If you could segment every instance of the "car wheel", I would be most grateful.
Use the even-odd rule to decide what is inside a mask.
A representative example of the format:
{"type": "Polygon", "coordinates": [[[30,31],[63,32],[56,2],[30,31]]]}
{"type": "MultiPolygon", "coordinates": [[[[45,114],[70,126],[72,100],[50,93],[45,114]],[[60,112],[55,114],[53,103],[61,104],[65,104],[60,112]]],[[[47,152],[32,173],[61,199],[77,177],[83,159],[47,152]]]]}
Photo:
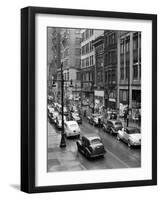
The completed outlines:
{"type": "Polygon", "coordinates": [[[131,148],[131,144],[129,140],[128,143],[128,147],[131,148]]]}

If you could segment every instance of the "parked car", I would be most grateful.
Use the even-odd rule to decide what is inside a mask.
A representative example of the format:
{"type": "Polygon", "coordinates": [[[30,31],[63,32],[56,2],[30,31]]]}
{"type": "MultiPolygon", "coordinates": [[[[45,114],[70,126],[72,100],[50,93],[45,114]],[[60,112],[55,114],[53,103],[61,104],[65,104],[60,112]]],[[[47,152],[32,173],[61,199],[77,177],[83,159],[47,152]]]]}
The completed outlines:
{"type": "Polygon", "coordinates": [[[78,113],[77,112],[73,112],[72,114],[71,112],[71,119],[75,121],[79,124],[82,124],[82,119],[78,113]]]}
{"type": "Polygon", "coordinates": [[[56,111],[55,110],[52,105],[48,105],[48,114],[49,116],[52,112],[56,111]]]}
{"type": "Polygon", "coordinates": [[[105,152],[106,152],[103,144],[100,137],[98,136],[82,136],[81,139],[80,139],[76,142],[79,153],[80,152],[84,155],[86,156],[84,157],[90,158],[102,156],[104,156],[105,152]]]}
{"type": "Polygon", "coordinates": [[[123,127],[121,121],[117,120],[110,120],[104,119],[103,122],[103,130],[111,134],[117,135],[119,130],[122,130],[123,127]]]}
{"type": "Polygon", "coordinates": [[[77,122],[75,121],[65,121],[64,126],[64,131],[66,135],[67,139],[69,137],[78,136],[79,138],[80,134],[80,128],[77,122]]]}
{"type": "Polygon", "coordinates": [[[92,115],[88,116],[88,119],[89,123],[95,126],[99,125],[99,119],[100,121],[100,125],[102,125],[102,118],[103,116],[97,113],[95,114],[90,114],[92,115]]]}
{"type": "Polygon", "coordinates": [[[141,146],[141,133],[139,129],[134,127],[125,127],[127,128],[122,128],[122,130],[119,130],[117,135],[117,139],[120,140],[120,139],[128,144],[129,147],[134,146],[141,146]]]}
{"type": "Polygon", "coordinates": [[[50,113],[49,117],[50,123],[52,123],[56,124],[56,118],[58,117],[59,113],[56,111],[54,111],[50,113]]]}

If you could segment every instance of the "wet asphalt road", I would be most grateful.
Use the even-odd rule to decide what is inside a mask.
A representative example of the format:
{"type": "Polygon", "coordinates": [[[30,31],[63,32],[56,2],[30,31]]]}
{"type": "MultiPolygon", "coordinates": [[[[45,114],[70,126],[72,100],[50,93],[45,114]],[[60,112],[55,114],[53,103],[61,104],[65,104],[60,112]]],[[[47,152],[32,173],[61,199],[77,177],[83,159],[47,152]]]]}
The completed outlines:
{"type": "MultiPolygon", "coordinates": [[[[82,154],[77,151],[77,148],[76,143],[77,139],[68,139],[66,140],[67,148],[68,149],[72,150],[73,154],[72,155],[77,162],[79,162],[83,169],[105,169],[126,168],[133,168],[140,167],[141,165],[141,148],[129,148],[126,144],[121,141],[118,141],[115,136],[109,134],[105,132],[100,128],[95,127],[91,125],[86,121],[85,122],[84,120],[82,125],[80,125],[81,131],[81,135],[96,135],[100,136],[102,140],[106,150],[106,153],[104,157],[102,157],[90,160],[86,159],[82,154]]],[[[56,129],[54,125],[48,124],[48,130],[50,133],[48,137],[48,149],[50,145],[54,147],[54,140],[52,140],[53,135],[51,134],[52,132],[56,134],[54,137],[60,137],[61,133],[61,131],[56,129]]],[[[64,160],[64,165],[66,164],[64,160]]]]}

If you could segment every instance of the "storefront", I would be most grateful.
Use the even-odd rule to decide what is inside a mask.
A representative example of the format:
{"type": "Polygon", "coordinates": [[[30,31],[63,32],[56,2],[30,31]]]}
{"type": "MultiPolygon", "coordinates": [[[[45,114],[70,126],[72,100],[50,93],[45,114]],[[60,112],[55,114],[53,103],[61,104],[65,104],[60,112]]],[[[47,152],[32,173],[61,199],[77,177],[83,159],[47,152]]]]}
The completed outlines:
{"type": "Polygon", "coordinates": [[[104,106],[104,91],[102,90],[95,90],[94,93],[95,102],[94,100],[95,104],[95,111],[97,112],[101,112],[104,106]]]}

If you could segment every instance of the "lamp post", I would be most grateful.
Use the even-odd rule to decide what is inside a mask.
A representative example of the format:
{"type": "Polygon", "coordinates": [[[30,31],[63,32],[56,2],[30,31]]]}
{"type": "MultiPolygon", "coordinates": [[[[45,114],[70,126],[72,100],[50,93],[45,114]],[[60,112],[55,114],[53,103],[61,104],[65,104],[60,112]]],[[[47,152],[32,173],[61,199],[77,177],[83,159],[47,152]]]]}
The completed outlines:
{"type": "Polygon", "coordinates": [[[61,63],[61,101],[62,105],[61,109],[62,115],[62,127],[61,136],[60,147],[63,148],[61,147],[66,147],[65,135],[64,130],[64,82],[63,71],[63,67],[61,63]]]}

